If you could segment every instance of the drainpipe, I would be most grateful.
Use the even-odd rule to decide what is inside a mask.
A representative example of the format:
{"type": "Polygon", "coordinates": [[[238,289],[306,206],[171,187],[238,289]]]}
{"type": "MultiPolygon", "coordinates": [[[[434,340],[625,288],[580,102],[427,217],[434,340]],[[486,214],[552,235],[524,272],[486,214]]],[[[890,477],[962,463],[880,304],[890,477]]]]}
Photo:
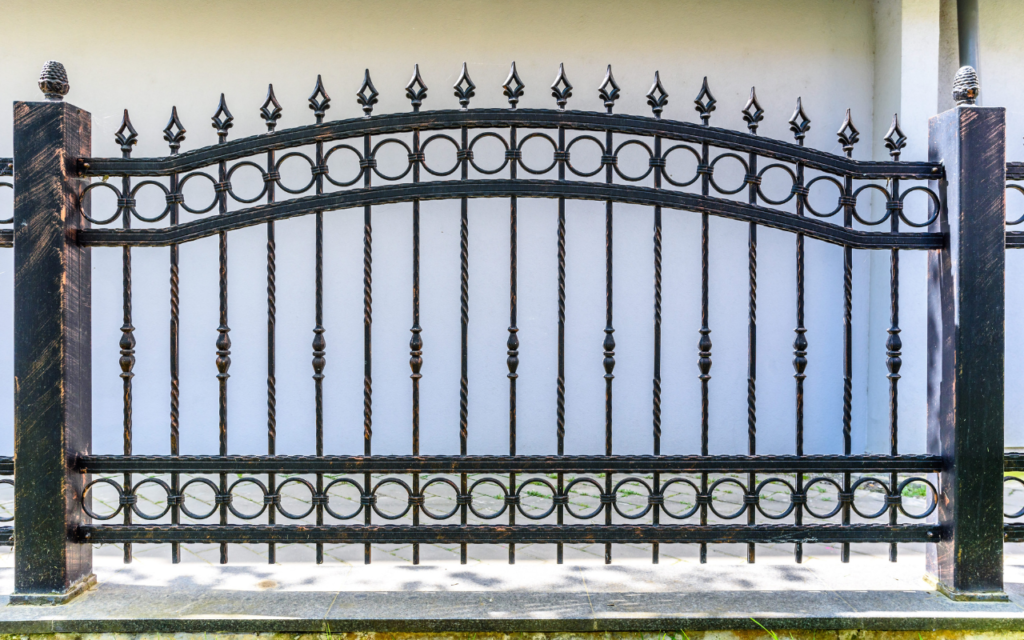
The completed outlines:
{"type": "Polygon", "coordinates": [[[957,14],[959,57],[959,66],[970,66],[980,73],[979,66],[979,19],[978,0],[957,0],[957,14]]]}

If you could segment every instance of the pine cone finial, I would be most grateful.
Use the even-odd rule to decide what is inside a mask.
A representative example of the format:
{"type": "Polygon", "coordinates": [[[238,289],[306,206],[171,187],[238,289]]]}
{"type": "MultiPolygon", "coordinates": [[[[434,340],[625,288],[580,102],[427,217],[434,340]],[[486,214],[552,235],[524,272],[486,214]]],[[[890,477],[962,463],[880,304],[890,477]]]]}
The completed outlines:
{"type": "Polygon", "coordinates": [[[67,94],[70,88],[65,68],[60,62],[50,60],[44,64],[39,77],[38,86],[48,101],[54,101],[58,102],[63,100],[63,96],[67,94]]]}
{"type": "Polygon", "coordinates": [[[975,69],[970,66],[963,66],[958,71],[954,79],[952,94],[956,105],[974,105],[980,92],[980,83],[978,75],[975,69]]]}

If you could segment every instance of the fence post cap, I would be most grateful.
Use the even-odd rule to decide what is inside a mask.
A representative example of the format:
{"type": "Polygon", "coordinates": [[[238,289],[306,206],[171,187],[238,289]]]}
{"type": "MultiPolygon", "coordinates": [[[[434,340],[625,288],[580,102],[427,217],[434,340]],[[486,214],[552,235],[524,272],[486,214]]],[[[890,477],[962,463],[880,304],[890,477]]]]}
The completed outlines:
{"type": "Polygon", "coordinates": [[[953,98],[957,106],[966,105],[974,105],[980,92],[980,84],[978,75],[975,69],[970,66],[963,66],[958,71],[954,79],[952,92],[953,98]]]}
{"type": "Polygon", "coordinates": [[[70,88],[65,68],[60,62],[51,60],[44,64],[39,77],[38,85],[47,100],[58,102],[63,100],[63,96],[67,94],[70,88]]]}

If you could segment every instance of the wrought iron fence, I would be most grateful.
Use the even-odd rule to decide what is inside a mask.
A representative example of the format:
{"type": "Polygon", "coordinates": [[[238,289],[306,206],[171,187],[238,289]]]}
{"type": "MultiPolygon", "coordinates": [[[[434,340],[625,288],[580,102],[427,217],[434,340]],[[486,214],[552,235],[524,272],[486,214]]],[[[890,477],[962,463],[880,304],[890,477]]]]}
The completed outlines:
{"type": "MultiPolygon", "coordinates": [[[[792,543],[799,563],[805,542],[838,542],[845,562],[852,543],[888,542],[893,562],[900,542],[937,545],[931,565],[944,589],[957,598],[1000,598],[1003,530],[997,461],[1002,462],[1002,248],[1024,246],[1018,231],[1005,234],[1005,180],[1024,180],[1024,165],[1006,165],[1002,109],[973,106],[978,84],[967,67],[957,76],[958,108],[932,119],[930,162],[901,161],[906,139],[895,116],[884,140],[892,160],[879,162],[852,159],[859,135],[848,111],[837,136],[845,154],[828,154],[803,145],[811,123],[799,100],[789,122],[793,143],[757,136],[764,114],[753,90],[742,112],[746,133],[710,126],[717,105],[706,79],[694,102],[700,124],[661,119],[669,96],[657,74],[647,95],[651,117],[613,113],[620,91],[610,67],[598,90],[607,113],[568,110],[574,88],[562,66],[550,90],[557,109],[518,109],[525,87],[513,64],[503,89],[508,109],[470,109],[477,88],[464,67],[453,89],[461,110],[422,111],[428,89],[417,68],[405,89],[412,111],[374,116],[378,95],[367,70],[356,98],[366,117],[326,122],[331,99],[319,77],[308,102],[316,123],[277,131],[282,111],[271,86],[260,111],[267,133],[229,141],[234,118],[223,95],[212,119],[219,144],[182,152],[186,132],[175,108],[163,132],[170,154],[160,158],[132,158],[138,135],[126,111],[116,138],[122,158],[90,157],[89,115],[61,101],[69,86],[60,64],[48,63],[39,82],[49,101],[15,107],[15,232],[0,231],[0,239],[16,250],[16,342],[17,590],[23,600],[64,598],[89,580],[92,544],[121,543],[128,563],[134,543],[170,543],[175,562],[184,543],[217,543],[224,563],[231,543],[266,543],[273,563],[276,543],[314,542],[319,563],[326,543],[363,543],[368,564],[373,543],[410,543],[417,563],[420,543],[458,543],[465,563],[469,544],[507,544],[510,563],[517,543],[554,543],[561,563],[564,543],[603,543],[608,563],[615,543],[651,543],[654,563],[661,543],[698,543],[702,562],[711,543],[745,543],[750,563],[758,543],[792,543]],[[516,447],[518,340],[518,198],[556,198],[558,271],[556,415],[557,450],[546,456],[519,456],[516,447]],[[469,455],[469,200],[508,198],[508,456],[469,455]],[[565,455],[566,200],[605,202],[604,455],[565,455]],[[460,201],[460,455],[421,455],[418,395],[431,332],[420,325],[420,203],[440,199],[460,201]],[[412,215],[411,455],[373,455],[373,207],[408,202],[412,215]],[[614,350],[613,219],[616,203],[653,207],[651,455],[617,455],[613,449],[614,350]],[[325,455],[323,385],[328,351],[323,320],[324,212],[363,208],[363,456],[325,455]],[[699,456],[661,453],[662,211],[694,211],[701,216],[701,322],[695,347],[701,391],[699,456]],[[311,343],[317,452],[311,456],[276,455],[276,221],[310,214],[315,217],[315,322],[311,343]],[[748,455],[709,454],[709,387],[712,377],[709,252],[711,215],[748,222],[748,455]],[[255,224],[267,228],[267,455],[228,455],[231,354],[228,293],[228,233],[255,224]],[[793,344],[796,455],[757,454],[757,247],[759,226],[792,232],[795,243],[796,326],[793,344]],[[179,245],[212,235],[219,241],[219,323],[215,345],[219,407],[219,456],[181,455],[179,444],[179,245]],[[812,353],[804,324],[805,238],[843,247],[843,455],[804,454],[804,378],[812,353]],[[135,342],[132,312],[132,250],[141,247],[170,247],[170,455],[135,455],[132,448],[135,342]],[[891,279],[887,352],[890,447],[885,456],[853,453],[853,250],[889,250],[891,279]],[[123,455],[90,454],[89,248],[122,247],[123,305],[119,362],[123,387],[123,455]],[[929,251],[929,455],[899,453],[898,405],[901,364],[899,258],[904,250],[929,251]],[[378,152],[390,144],[406,152],[407,165],[394,175],[377,167],[378,152]],[[239,194],[232,179],[240,169],[259,172],[263,188],[252,197],[239,194]],[[215,196],[207,204],[186,200],[184,187],[193,180],[210,182],[215,196]],[[505,152],[490,166],[473,153],[480,140],[496,140],[505,152]],[[646,170],[632,174],[618,160],[629,146],[647,155],[646,170]],[[790,179],[788,194],[772,198],[761,185],[769,171],[790,179]],[[309,181],[291,185],[281,174],[285,162],[309,164],[309,181]],[[163,210],[140,211],[137,197],[144,188],[164,196],[163,210]],[[334,176],[328,163],[344,153],[356,158],[357,172],[334,176]],[[456,162],[441,168],[427,153],[441,144],[453,147],[456,162]],[[684,178],[669,170],[670,158],[692,157],[697,171],[684,178]],[[722,184],[715,168],[733,162],[743,176],[735,185],[722,184]],[[526,146],[551,148],[550,162],[535,165],[523,157],[526,146]],[[117,207],[95,214],[91,194],[110,191],[117,207]],[[911,195],[924,201],[927,215],[916,220],[903,207],[911,195]],[[587,145],[600,156],[594,168],[572,160],[587,145]],[[827,510],[808,496],[824,488],[837,498],[827,510]],[[117,495],[106,511],[92,498],[101,488],[117,495]],[[769,490],[787,495],[782,509],[765,508],[769,490]],[[905,500],[909,487],[923,487],[924,500],[905,500]],[[195,491],[209,491],[209,508],[199,508],[195,491]],[[834,206],[820,206],[828,188],[836,194],[834,206]],[[729,491],[740,495],[737,505],[721,499],[729,491]],[[182,213],[214,215],[183,221],[182,213]]],[[[1024,539],[1016,525],[1006,525],[1006,540],[1024,539]]]]}

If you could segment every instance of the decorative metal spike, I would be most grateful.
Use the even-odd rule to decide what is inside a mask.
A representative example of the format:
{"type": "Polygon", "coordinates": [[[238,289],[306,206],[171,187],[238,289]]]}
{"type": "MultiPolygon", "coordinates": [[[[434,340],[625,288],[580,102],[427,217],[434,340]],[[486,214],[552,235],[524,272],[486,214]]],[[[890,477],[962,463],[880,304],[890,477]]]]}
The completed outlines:
{"type": "Polygon", "coordinates": [[[659,119],[664,108],[668,103],[669,94],[664,88],[660,79],[660,74],[656,70],[654,78],[654,82],[648,93],[646,94],[647,102],[651,107],[655,117],[659,119]]]}
{"type": "Polygon", "coordinates": [[[703,80],[701,89],[694,101],[696,109],[700,115],[703,125],[707,126],[709,124],[710,114],[715,110],[717,101],[713,96],[709,88],[706,75],[703,80]]]}
{"type": "Polygon", "coordinates": [[[308,99],[310,109],[314,111],[317,124],[322,123],[325,113],[330,107],[330,98],[326,91],[322,81],[322,77],[318,74],[317,80],[314,91],[308,99]]]}
{"type": "Polygon", "coordinates": [[[411,79],[405,88],[407,97],[409,98],[414,112],[418,112],[423,101],[427,96],[428,87],[424,82],[420,74],[418,63],[414,67],[414,72],[411,79]]]}
{"type": "Polygon", "coordinates": [[[59,62],[50,60],[43,64],[38,82],[38,86],[48,101],[62,101],[64,96],[68,93],[70,87],[64,66],[59,62]]]}
{"type": "Polygon", "coordinates": [[[375,88],[370,77],[369,69],[365,69],[364,80],[357,94],[357,101],[361,106],[366,116],[370,116],[374,106],[378,101],[379,93],[375,88]]]}
{"type": "Polygon", "coordinates": [[[260,110],[260,117],[264,120],[269,131],[273,131],[276,127],[277,121],[282,117],[282,109],[274,93],[273,85],[271,83],[268,87],[267,97],[260,110]]]}
{"type": "Polygon", "coordinates": [[[475,90],[476,86],[471,79],[468,73],[467,65],[464,61],[460,75],[453,87],[455,96],[457,97],[463,110],[468,109],[470,100],[475,94],[475,90]]]}
{"type": "Polygon", "coordinates": [[[798,142],[802,142],[806,134],[810,128],[811,121],[805,113],[802,107],[802,98],[797,98],[796,109],[789,120],[790,128],[798,142]]]}
{"type": "Polygon", "coordinates": [[[133,146],[137,143],[138,134],[132,125],[127,108],[125,108],[121,125],[115,134],[115,140],[120,146],[122,153],[126,154],[130,154],[133,146]]]}
{"type": "Polygon", "coordinates": [[[957,72],[954,79],[952,92],[954,100],[957,106],[966,105],[974,105],[980,93],[980,81],[976,70],[970,66],[963,66],[957,72]]]}
{"type": "Polygon", "coordinates": [[[837,134],[838,140],[842,146],[843,150],[849,155],[852,151],[855,145],[859,140],[859,132],[853,124],[851,117],[851,110],[847,109],[845,118],[837,134]]]}
{"type": "Polygon", "coordinates": [[[884,138],[885,146],[889,151],[891,157],[895,160],[899,160],[902,150],[907,145],[907,137],[903,134],[898,121],[898,114],[894,114],[891,125],[884,138]]]}
{"type": "Polygon", "coordinates": [[[551,87],[552,93],[560,110],[564,110],[567,104],[568,99],[572,94],[572,86],[567,77],[564,68],[564,64],[560,63],[558,73],[551,87]]]}
{"type": "Polygon", "coordinates": [[[615,102],[619,97],[620,89],[614,79],[611,65],[608,65],[606,74],[599,88],[599,96],[603,101],[608,113],[611,113],[615,102]]]}
{"type": "Polygon", "coordinates": [[[515,109],[519,100],[524,94],[525,85],[518,75],[514,60],[511,65],[510,71],[503,86],[503,93],[507,98],[512,109],[515,109]]]}
{"type": "Polygon", "coordinates": [[[222,139],[226,138],[228,131],[233,125],[233,117],[227,107],[224,94],[222,93],[217,111],[212,118],[212,126],[217,130],[218,136],[222,139]]]}
{"type": "Polygon", "coordinates": [[[177,114],[176,107],[172,107],[172,112],[169,120],[163,131],[163,139],[168,142],[170,149],[172,153],[177,153],[180,148],[181,144],[185,139],[186,130],[181,123],[177,114]]]}
{"type": "Polygon", "coordinates": [[[755,88],[752,86],[749,98],[742,111],[743,116],[743,120],[747,123],[748,129],[752,134],[756,133],[759,124],[764,118],[764,111],[757,100],[755,88]]]}

